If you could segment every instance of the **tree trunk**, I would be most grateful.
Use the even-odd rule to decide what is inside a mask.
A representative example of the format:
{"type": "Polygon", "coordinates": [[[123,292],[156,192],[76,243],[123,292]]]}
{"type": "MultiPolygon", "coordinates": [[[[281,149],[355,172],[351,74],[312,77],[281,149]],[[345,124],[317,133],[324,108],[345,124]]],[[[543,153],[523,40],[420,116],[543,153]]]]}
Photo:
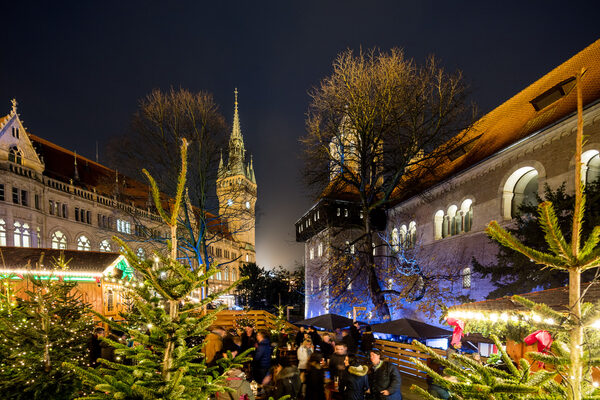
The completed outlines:
{"type": "Polygon", "coordinates": [[[575,400],[581,400],[582,371],[581,356],[583,337],[583,329],[581,323],[581,303],[580,299],[581,275],[579,269],[573,269],[569,271],[569,305],[575,325],[570,333],[570,342],[571,380],[572,390],[570,399],[575,400]]]}
{"type": "Polygon", "coordinates": [[[366,259],[368,267],[368,287],[371,300],[375,308],[376,315],[384,320],[391,320],[391,315],[385,296],[382,292],[381,286],[377,274],[377,267],[375,264],[375,260],[373,242],[373,233],[370,226],[369,218],[369,214],[367,210],[363,209],[363,212],[365,224],[365,240],[367,241],[366,246],[366,259]]]}
{"type": "MultiPolygon", "coordinates": [[[[170,381],[171,371],[173,363],[173,354],[175,346],[175,333],[167,333],[165,340],[166,342],[165,350],[163,358],[162,373],[164,381],[170,381]]],[[[171,252],[170,256],[171,262],[176,262],[177,258],[177,226],[170,226],[171,234],[171,252]]],[[[166,302],[168,306],[170,320],[173,321],[177,320],[179,302],[176,300],[168,300],[166,302]]]]}

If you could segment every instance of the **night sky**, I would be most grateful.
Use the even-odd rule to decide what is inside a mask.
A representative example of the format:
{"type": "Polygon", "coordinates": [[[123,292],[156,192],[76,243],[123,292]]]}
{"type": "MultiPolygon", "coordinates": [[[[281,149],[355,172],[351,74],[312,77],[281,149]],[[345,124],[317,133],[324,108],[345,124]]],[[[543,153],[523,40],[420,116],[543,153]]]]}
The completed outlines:
{"type": "Polygon", "coordinates": [[[259,266],[291,266],[302,261],[302,246],[294,242],[294,222],[309,208],[312,200],[299,175],[301,149],[297,139],[304,134],[304,119],[309,100],[307,91],[331,72],[331,61],[345,48],[402,47],[407,55],[420,61],[433,52],[448,69],[461,69],[471,86],[473,98],[485,113],[600,37],[599,3],[535,1],[502,2],[406,1],[265,1],[159,2],[116,1],[40,2],[13,1],[2,6],[3,24],[2,55],[0,59],[0,115],[8,114],[12,97],[19,101],[19,112],[30,132],[93,159],[98,140],[101,163],[105,158],[104,146],[110,137],[124,132],[140,98],[155,88],[179,87],[212,92],[230,124],[232,119],[234,86],[239,87],[240,117],[247,150],[253,154],[258,186],[257,255],[259,266]]]}

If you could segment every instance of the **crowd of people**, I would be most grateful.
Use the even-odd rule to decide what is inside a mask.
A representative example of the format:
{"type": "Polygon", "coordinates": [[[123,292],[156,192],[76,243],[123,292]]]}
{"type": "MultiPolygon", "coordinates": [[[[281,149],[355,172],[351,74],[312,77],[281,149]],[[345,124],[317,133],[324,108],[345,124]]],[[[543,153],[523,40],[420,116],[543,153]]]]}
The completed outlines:
{"type": "MultiPolygon", "coordinates": [[[[229,390],[216,394],[215,400],[255,399],[257,386],[265,396],[277,399],[287,395],[292,400],[325,400],[326,384],[332,394],[327,398],[350,400],[401,400],[401,377],[397,367],[381,358],[381,352],[373,347],[375,340],[369,326],[362,333],[359,324],[355,323],[350,329],[338,330],[333,334],[325,333],[320,334],[314,327],[301,328],[292,339],[283,330],[279,335],[278,346],[280,350],[275,353],[267,332],[255,330],[254,326],[246,326],[240,331],[225,329],[219,326],[212,327],[205,338],[202,351],[207,366],[217,366],[219,358],[231,358],[250,349],[254,349],[247,355],[252,359],[241,368],[230,369],[226,374],[226,384],[229,390]]],[[[107,335],[103,328],[96,328],[90,342],[91,365],[96,367],[98,357],[114,361],[114,351],[100,338],[105,337],[125,343],[126,339],[120,332],[111,332],[107,335]]]]}

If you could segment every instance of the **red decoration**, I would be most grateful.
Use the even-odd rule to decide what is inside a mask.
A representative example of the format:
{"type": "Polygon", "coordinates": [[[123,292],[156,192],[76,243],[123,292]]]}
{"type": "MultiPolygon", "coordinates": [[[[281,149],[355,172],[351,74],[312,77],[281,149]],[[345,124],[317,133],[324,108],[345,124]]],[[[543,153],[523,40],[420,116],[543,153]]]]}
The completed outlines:
{"type": "MultiPolygon", "coordinates": [[[[547,349],[549,349],[553,341],[551,335],[548,331],[542,330],[538,330],[529,335],[524,339],[524,343],[528,345],[532,345],[537,343],[537,351],[543,353],[547,353],[547,349]]],[[[544,368],[544,363],[540,362],[539,363],[540,368],[544,368]]]]}
{"type": "Polygon", "coordinates": [[[464,321],[454,318],[447,318],[446,321],[450,326],[454,326],[454,327],[451,344],[453,346],[461,342],[461,340],[463,336],[464,325],[464,321]]]}

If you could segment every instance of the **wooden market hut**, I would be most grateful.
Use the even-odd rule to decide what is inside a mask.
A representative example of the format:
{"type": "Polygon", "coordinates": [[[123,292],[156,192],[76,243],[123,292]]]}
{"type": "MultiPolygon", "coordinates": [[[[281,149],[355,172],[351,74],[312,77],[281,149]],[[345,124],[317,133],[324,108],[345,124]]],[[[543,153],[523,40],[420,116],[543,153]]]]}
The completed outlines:
{"type": "Polygon", "coordinates": [[[123,295],[125,287],[137,284],[131,267],[120,253],[16,247],[1,247],[0,252],[0,277],[11,280],[17,297],[26,297],[25,291],[32,285],[25,275],[33,275],[35,279],[62,279],[77,282],[76,290],[82,295],[82,300],[90,304],[93,309],[107,317],[117,318],[119,313],[125,306],[125,299],[123,295]],[[56,269],[55,262],[61,255],[68,262],[68,270],[56,269]]]}

